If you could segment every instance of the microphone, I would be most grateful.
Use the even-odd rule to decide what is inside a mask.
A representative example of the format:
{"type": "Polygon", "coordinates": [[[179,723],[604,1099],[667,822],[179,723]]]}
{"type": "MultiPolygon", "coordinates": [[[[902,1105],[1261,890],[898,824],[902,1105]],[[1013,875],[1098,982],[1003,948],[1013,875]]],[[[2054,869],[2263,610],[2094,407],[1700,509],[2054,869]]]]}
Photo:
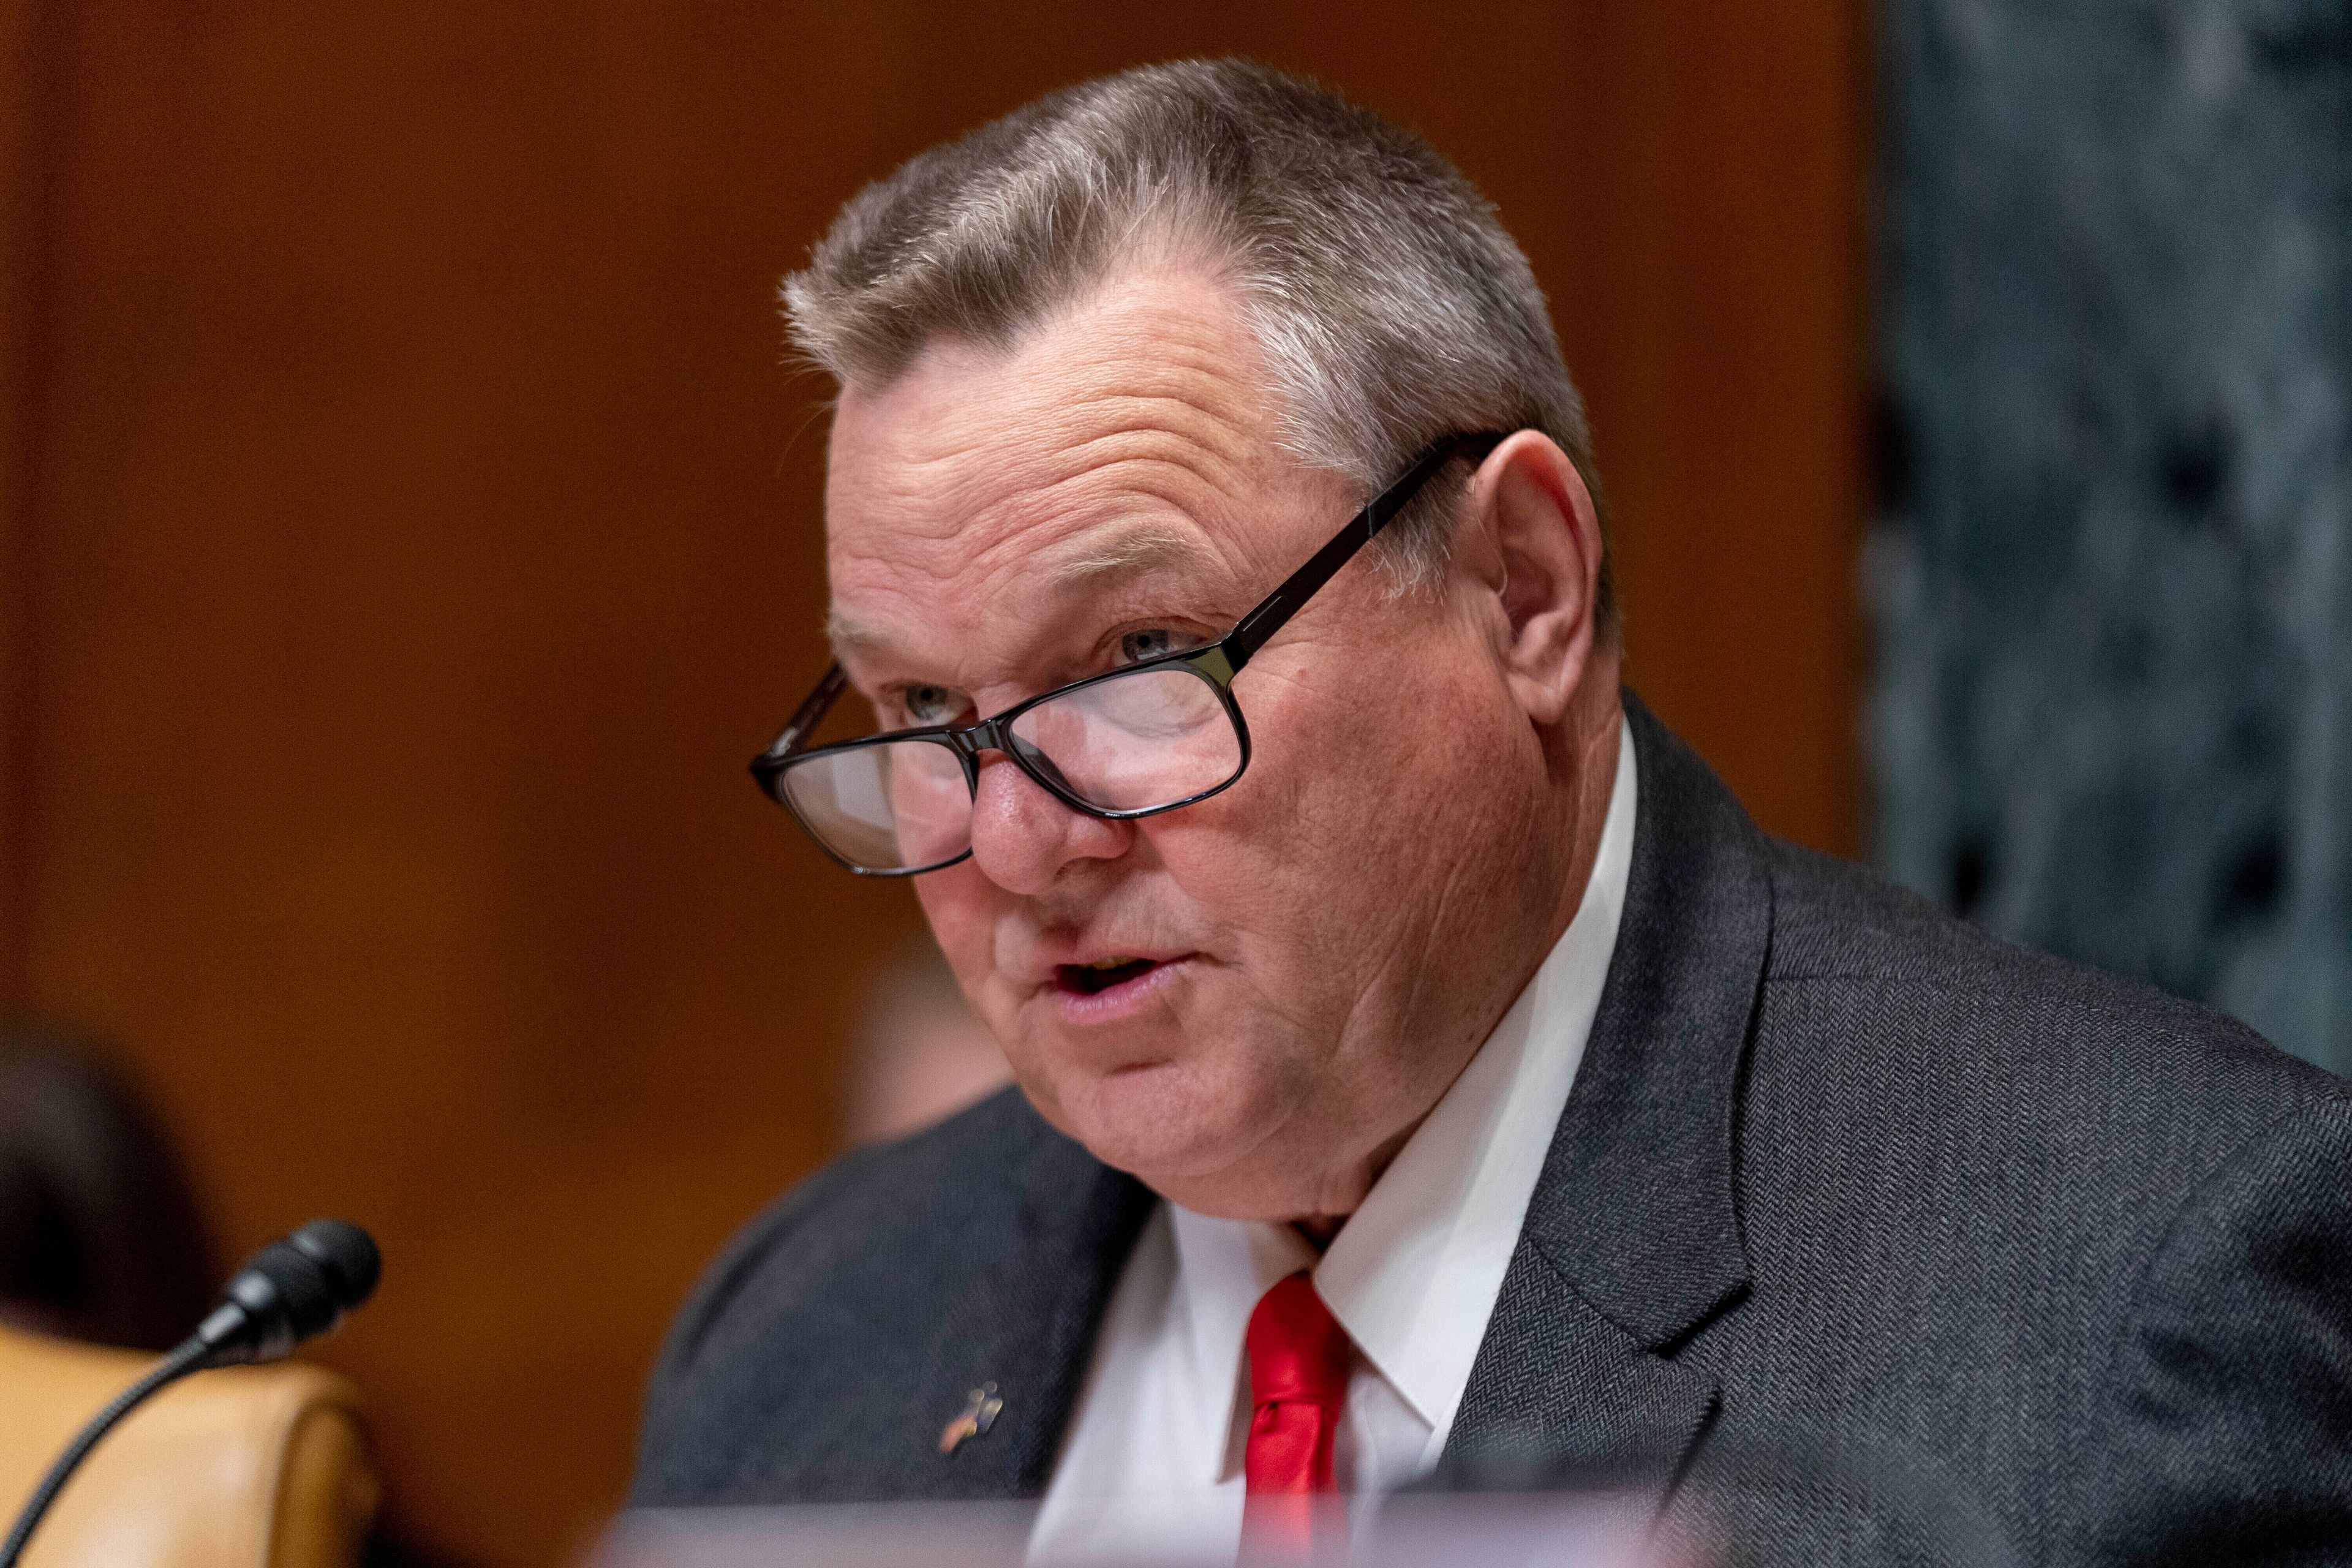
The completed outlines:
{"type": "Polygon", "coordinates": [[[179,1378],[209,1366],[271,1361],[283,1357],[304,1341],[335,1329],[346,1314],[370,1299],[381,1275],[380,1251],[364,1230],[348,1222],[320,1218],[263,1247],[247,1260],[224,1289],[222,1300],[192,1334],[95,1415],[60,1455],[27,1501],[0,1550],[0,1568],[15,1568],[30,1536],[71,1475],[101,1438],[139,1404],[179,1378]]]}
{"type": "Polygon", "coordinates": [[[207,1365],[265,1362],[287,1355],[300,1342],[335,1329],[349,1310],[363,1303],[373,1291],[381,1272],[380,1252],[364,1230],[343,1220],[321,1219],[308,1223],[284,1239],[268,1244],[254,1255],[224,1289],[222,1303],[199,1325],[194,1337],[208,1347],[207,1365]]]}

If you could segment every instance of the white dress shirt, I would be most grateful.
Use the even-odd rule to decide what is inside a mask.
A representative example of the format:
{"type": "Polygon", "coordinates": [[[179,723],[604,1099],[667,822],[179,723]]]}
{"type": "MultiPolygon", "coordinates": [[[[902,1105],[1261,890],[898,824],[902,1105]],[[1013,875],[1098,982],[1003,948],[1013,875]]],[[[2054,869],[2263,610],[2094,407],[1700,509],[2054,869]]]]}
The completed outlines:
{"type": "Polygon", "coordinates": [[[1499,1024],[1318,1258],[1291,1226],[1213,1219],[1163,1202],[1149,1220],[1116,1288],[1030,1543],[1032,1561],[1131,1559],[1232,1563],[1238,1553],[1245,1489],[1244,1461],[1251,1408],[1243,1349],[1247,1321],[1262,1293],[1287,1274],[1312,1268],[1317,1289],[1358,1351],[1334,1454],[1337,1474],[1359,1510],[1433,1467],[1445,1444],[1584,1049],[1616,941],[1632,856],[1636,799],[1634,749],[1622,721],[1617,769],[1595,863],[1576,917],[1499,1024]]]}

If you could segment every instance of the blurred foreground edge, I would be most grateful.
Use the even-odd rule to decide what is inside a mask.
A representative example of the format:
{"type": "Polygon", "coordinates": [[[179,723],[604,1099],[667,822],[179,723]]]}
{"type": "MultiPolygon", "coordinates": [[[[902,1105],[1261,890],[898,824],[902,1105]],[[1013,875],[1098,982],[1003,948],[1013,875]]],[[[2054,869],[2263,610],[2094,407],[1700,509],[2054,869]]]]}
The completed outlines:
{"type": "MultiPolygon", "coordinates": [[[[1725,1442],[1685,1469],[1628,1458],[1613,1463],[1540,1461],[1506,1452],[1451,1459],[1416,1487],[1355,1509],[1336,1498],[1315,1526],[1316,1564],[1340,1568],[1759,1568],[1836,1562],[1903,1563],[1916,1568],[2009,1568],[2021,1555],[1993,1519],[1955,1494],[1935,1471],[1881,1444],[1823,1440],[1801,1452],[1725,1442]]],[[[1040,1505],[1030,1501],[851,1503],[634,1512],[621,1516],[589,1557],[593,1568],[1004,1568],[1024,1563],[1040,1505]]],[[[1091,1519],[1062,1503],[1040,1564],[1168,1568],[1234,1562],[1229,1536],[1221,1552],[1205,1551],[1190,1510],[1153,1520],[1149,1506],[1129,1498],[1091,1519]]],[[[1243,1553],[1242,1563],[1298,1562],[1243,1553]]]]}
{"type": "MultiPolygon", "coordinates": [[[[622,1515],[588,1558],[590,1568],[1007,1568],[1024,1563],[1038,1504],[993,1502],[897,1502],[639,1511],[622,1515]]],[[[1316,1553],[1313,1563],[1381,1568],[1568,1564],[1595,1568],[1693,1568],[1710,1560],[1670,1543],[1671,1531],[1654,1531],[1655,1499],[1581,1494],[1404,1495],[1382,1500],[1371,1523],[1352,1542],[1316,1553]]],[[[1181,1568],[1233,1561],[1231,1555],[1055,1553],[1036,1559],[1040,1564],[1095,1564],[1104,1568],[1181,1568]]],[[[1343,1542],[1347,1531],[1338,1521],[1322,1537],[1343,1542]]],[[[1301,1561],[1243,1555],[1242,1563],[1301,1561]]]]}

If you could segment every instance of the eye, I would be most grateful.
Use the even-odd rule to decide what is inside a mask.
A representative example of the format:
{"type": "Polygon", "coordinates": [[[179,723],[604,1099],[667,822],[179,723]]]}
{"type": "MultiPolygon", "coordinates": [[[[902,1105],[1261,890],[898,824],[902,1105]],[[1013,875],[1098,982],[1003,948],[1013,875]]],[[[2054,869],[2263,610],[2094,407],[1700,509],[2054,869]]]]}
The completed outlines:
{"type": "Polygon", "coordinates": [[[1128,663],[1139,663],[1171,651],[1175,645],[1173,633],[1162,628],[1149,628],[1124,633],[1120,640],[1119,649],[1122,661],[1128,663]]]}
{"type": "Polygon", "coordinates": [[[900,695],[900,702],[909,721],[919,726],[944,725],[952,721],[960,710],[961,702],[956,693],[948,689],[935,686],[916,686],[904,689],[900,695]]]}

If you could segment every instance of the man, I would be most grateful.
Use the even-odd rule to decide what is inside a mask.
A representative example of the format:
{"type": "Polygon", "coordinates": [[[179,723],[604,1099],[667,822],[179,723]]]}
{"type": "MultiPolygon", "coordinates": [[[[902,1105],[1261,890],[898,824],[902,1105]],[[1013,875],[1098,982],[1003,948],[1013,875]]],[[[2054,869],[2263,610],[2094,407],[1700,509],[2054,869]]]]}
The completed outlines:
{"type": "Polygon", "coordinates": [[[1314,1496],[1624,1463],[1792,1555],[1872,1558],[1907,1539],[1966,1540],[2026,1562],[2165,1561],[2345,1550],[2352,1510],[2352,1090],[2211,1014],[2000,944],[1855,870],[1761,837],[1700,762],[1619,687],[1620,647],[1586,428],[1530,271],[1485,202],[1423,143],[1307,86],[1231,61],[1138,70],[1058,94],[914,162],[854,200],[785,294],[795,341],[838,379],[826,497],[838,665],[755,770],[832,855],[859,871],[910,875],[941,949],[1007,1050],[1021,1086],[929,1133],[835,1163],[749,1228],[682,1313],[650,1394],[636,1502],[1040,1496],[1039,1554],[1232,1554],[1240,1542],[1311,1544],[1314,1496]],[[845,680],[875,707],[877,741],[809,743],[845,680]]]}

